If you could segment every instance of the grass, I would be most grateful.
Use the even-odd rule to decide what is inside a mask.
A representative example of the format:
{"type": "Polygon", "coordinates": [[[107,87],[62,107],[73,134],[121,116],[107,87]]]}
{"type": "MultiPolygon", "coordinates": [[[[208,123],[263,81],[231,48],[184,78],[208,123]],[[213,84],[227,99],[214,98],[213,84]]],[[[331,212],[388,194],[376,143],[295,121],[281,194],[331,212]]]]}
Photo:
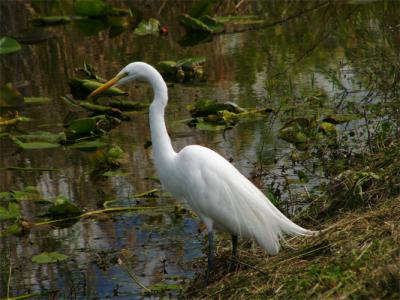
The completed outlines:
{"type": "Polygon", "coordinates": [[[348,161],[344,169],[332,176],[331,182],[325,193],[311,203],[309,209],[299,217],[298,222],[308,228],[315,228],[319,226],[323,230],[320,235],[308,238],[296,238],[288,240],[288,244],[277,256],[268,256],[257,246],[249,247],[242,243],[239,248],[239,263],[236,272],[228,273],[230,246],[226,240],[220,240],[217,252],[217,265],[212,284],[205,288],[202,273],[195,278],[186,289],[184,298],[191,299],[400,299],[400,141],[393,141],[366,155],[359,155],[348,161]]]}

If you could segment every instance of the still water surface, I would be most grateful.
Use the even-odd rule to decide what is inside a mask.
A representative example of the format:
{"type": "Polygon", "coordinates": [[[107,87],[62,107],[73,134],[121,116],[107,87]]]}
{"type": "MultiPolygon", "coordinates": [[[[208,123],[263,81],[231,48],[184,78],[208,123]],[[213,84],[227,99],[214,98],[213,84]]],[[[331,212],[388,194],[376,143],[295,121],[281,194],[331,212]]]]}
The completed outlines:
{"type": "MultiPolygon", "coordinates": [[[[116,36],[110,36],[109,28],[76,22],[37,30],[53,37],[43,42],[26,45],[18,53],[1,57],[1,84],[12,81],[24,96],[50,96],[52,101],[46,105],[23,108],[23,114],[35,120],[19,130],[42,130],[60,132],[69,109],[59,97],[69,93],[67,82],[86,61],[94,66],[102,77],[111,78],[127,63],[138,60],[154,64],[162,60],[173,60],[193,56],[206,56],[206,81],[189,84],[175,84],[169,88],[169,103],[166,115],[167,125],[176,151],[193,142],[212,148],[228,159],[244,174],[249,177],[265,192],[273,190],[280,195],[287,213],[293,213],[298,206],[295,196],[310,192],[322,182],[321,172],[311,160],[314,170],[308,183],[299,183],[297,174],[304,166],[293,165],[289,158],[295,147],[277,137],[284,118],[276,118],[274,114],[255,120],[244,120],[229,131],[204,131],[187,127],[184,121],[190,117],[185,107],[196,99],[215,99],[221,102],[230,101],[244,107],[280,107],[287,97],[298,99],[323,92],[332,103],[327,107],[336,107],[339,114],[343,108],[337,105],[344,86],[348,92],[346,100],[357,102],[368,94],[350,58],[362,34],[350,27],[369,30],[380,38],[375,23],[382,15],[370,13],[381,9],[380,4],[366,5],[325,4],[321,2],[308,2],[305,6],[273,1],[260,5],[247,5],[242,9],[244,13],[255,11],[273,22],[297,14],[293,19],[262,29],[216,36],[210,41],[189,47],[180,46],[178,42],[184,33],[175,18],[190,7],[190,2],[181,2],[177,5],[164,5],[160,12],[161,1],[150,4],[134,1],[113,1],[117,7],[137,6],[147,16],[157,17],[170,30],[166,36],[138,36],[127,30],[116,36]],[[337,73],[341,86],[329,75],[337,73]],[[308,9],[309,13],[298,14],[308,9]]],[[[34,230],[21,237],[0,237],[1,259],[12,262],[12,277],[9,294],[14,296],[32,292],[54,291],[58,298],[85,299],[131,299],[142,296],[142,289],[134,283],[128,272],[135,274],[143,285],[148,286],[160,282],[174,282],[193,277],[196,270],[195,260],[203,255],[204,233],[199,231],[199,220],[189,212],[178,218],[173,211],[178,202],[163,191],[155,198],[136,198],[132,196],[160,186],[152,179],[155,175],[150,148],[143,147],[150,138],[147,112],[131,113],[131,120],[123,123],[105,136],[106,143],[119,145],[127,155],[121,169],[129,175],[97,179],[90,175],[91,162],[89,153],[63,147],[52,150],[21,151],[7,138],[1,138],[0,167],[22,166],[61,169],[56,172],[20,172],[0,170],[0,191],[22,190],[27,186],[35,186],[46,200],[61,195],[66,196],[84,210],[102,209],[104,202],[116,200],[120,206],[157,206],[165,209],[145,212],[108,215],[82,220],[67,228],[50,228],[34,230]],[[40,265],[31,262],[32,256],[44,251],[56,251],[70,256],[69,261],[58,264],[40,265]]],[[[1,1],[1,35],[17,36],[32,28],[28,21],[34,16],[70,13],[71,7],[68,3],[25,1],[1,1]]],[[[146,84],[137,83],[125,88],[132,100],[151,102],[152,92],[146,84]]],[[[3,263],[0,296],[6,297],[8,270],[3,263]]],[[[307,111],[292,111],[291,117],[317,112],[313,106],[307,111]]],[[[22,207],[27,215],[34,208],[27,200],[22,207]]],[[[362,122],[356,122],[347,126],[358,128],[362,122]]]]}

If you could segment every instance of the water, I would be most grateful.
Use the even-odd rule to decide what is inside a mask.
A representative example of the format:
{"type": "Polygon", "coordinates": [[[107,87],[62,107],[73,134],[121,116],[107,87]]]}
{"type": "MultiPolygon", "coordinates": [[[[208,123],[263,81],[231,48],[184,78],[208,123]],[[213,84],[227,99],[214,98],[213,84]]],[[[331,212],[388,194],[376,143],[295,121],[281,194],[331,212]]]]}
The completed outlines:
{"type": "MultiPolygon", "coordinates": [[[[212,148],[228,159],[244,174],[252,179],[264,192],[271,191],[280,196],[287,214],[305,205],[296,203],[300,195],[313,191],[325,179],[316,159],[295,166],[289,158],[296,148],[278,137],[278,131],[289,118],[307,115],[321,116],[327,107],[338,113],[345,111],[349,103],[380,95],[379,87],[369,89],[363,73],[367,54],[358,54],[357,42],[377,43],[385,39],[380,28],[396,28],[396,16],[384,19],[381,10],[386,12],[391,9],[386,2],[364,5],[312,3],[307,4],[276,2],[245,4],[243,12],[254,10],[272,21],[300,14],[291,20],[261,29],[215,36],[211,41],[190,47],[182,47],[177,42],[184,32],[175,19],[191,5],[187,2],[163,6],[158,2],[145,5],[134,1],[113,1],[116,7],[137,6],[147,16],[156,16],[169,30],[168,35],[159,37],[150,36],[140,37],[127,30],[114,37],[110,37],[108,28],[90,28],[87,23],[78,22],[39,29],[54,38],[39,43],[24,45],[19,53],[0,57],[1,83],[13,82],[24,96],[47,96],[53,99],[48,104],[23,108],[22,115],[31,117],[35,121],[18,126],[18,130],[36,130],[60,132],[69,108],[59,98],[69,92],[67,81],[86,62],[92,64],[103,78],[110,78],[129,62],[139,60],[154,64],[161,60],[173,60],[193,56],[206,56],[206,82],[191,84],[176,84],[169,89],[169,103],[166,116],[169,131],[176,151],[193,142],[212,148]],[[204,98],[234,102],[243,107],[283,107],[287,101],[300,107],[278,117],[274,114],[255,120],[244,120],[227,132],[203,131],[191,128],[181,121],[190,117],[185,107],[196,99],[204,98]],[[332,102],[320,109],[311,105],[304,109],[305,98],[321,92],[332,102]],[[312,168],[307,183],[298,182],[298,172],[306,167],[312,168]],[[346,102],[340,105],[344,89],[346,102]],[[373,42],[364,32],[373,33],[373,42]],[[156,14],[162,7],[161,16],[156,14]]],[[[129,176],[104,178],[90,177],[91,161],[89,153],[63,147],[52,150],[21,151],[6,137],[1,138],[0,167],[28,166],[61,169],[56,172],[21,172],[0,170],[0,191],[22,190],[27,186],[35,186],[44,199],[53,199],[59,195],[66,196],[84,210],[102,209],[104,202],[116,200],[120,206],[154,206],[165,209],[151,211],[110,214],[88,218],[62,229],[53,227],[37,228],[20,237],[8,236],[0,238],[1,277],[0,296],[5,298],[8,285],[10,295],[15,296],[35,292],[47,293],[57,298],[80,299],[130,299],[142,296],[142,288],[136,285],[129,274],[134,274],[143,285],[148,286],[160,282],[172,283],[193,277],[196,271],[196,258],[203,257],[204,233],[199,232],[199,220],[189,212],[180,217],[173,214],[177,201],[164,192],[159,193],[157,198],[133,198],[135,194],[160,187],[156,181],[148,179],[155,176],[150,149],[143,146],[150,138],[147,113],[131,113],[131,120],[122,124],[105,136],[106,143],[119,145],[127,155],[121,168],[129,176]],[[31,257],[44,251],[56,251],[70,256],[70,260],[57,264],[39,265],[31,262],[31,257]],[[7,281],[10,262],[12,267],[10,285],[7,281]]],[[[32,27],[27,21],[34,16],[72,13],[70,2],[2,1],[1,6],[1,35],[17,35],[32,27]]],[[[134,84],[126,88],[131,99],[150,102],[152,93],[147,85],[134,84]]],[[[363,119],[339,127],[339,131],[353,130],[363,132],[363,119]]],[[[34,221],[35,205],[27,201],[22,201],[23,212],[34,221]]],[[[227,6],[218,12],[225,13],[233,6],[228,0],[227,6]]],[[[0,223],[0,229],[4,230],[7,223],[0,223]]]]}

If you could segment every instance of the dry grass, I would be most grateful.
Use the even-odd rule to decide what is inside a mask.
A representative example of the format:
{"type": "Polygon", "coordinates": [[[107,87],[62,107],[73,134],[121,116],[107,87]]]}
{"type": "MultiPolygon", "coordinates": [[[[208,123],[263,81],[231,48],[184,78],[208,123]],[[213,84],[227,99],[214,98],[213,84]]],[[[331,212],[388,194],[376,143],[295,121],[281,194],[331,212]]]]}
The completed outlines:
{"type": "Polygon", "coordinates": [[[203,277],[199,276],[186,291],[186,297],[192,299],[330,299],[345,299],[354,298],[377,299],[400,299],[400,196],[382,204],[374,209],[365,212],[357,211],[346,213],[339,220],[332,223],[327,223],[328,228],[318,236],[305,239],[294,239],[290,240],[291,249],[287,247],[276,256],[270,257],[259,250],[241,248],[239,259],[245,264],[240,264],[236,273],[227,274],[227,263],[229,256],[228,246],[221,246],[218,255],[218,264],[216,269],[218,273],[214,274],[214,282],[205,289],[203,283],[203,277]]]}

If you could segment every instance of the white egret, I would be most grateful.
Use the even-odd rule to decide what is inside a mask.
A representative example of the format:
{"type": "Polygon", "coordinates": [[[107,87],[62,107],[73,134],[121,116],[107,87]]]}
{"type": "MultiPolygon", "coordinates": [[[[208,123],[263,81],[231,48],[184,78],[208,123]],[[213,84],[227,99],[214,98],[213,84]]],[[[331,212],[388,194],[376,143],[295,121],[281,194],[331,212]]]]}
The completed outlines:
{"type": "Polygon", "coordinates": [[[168,100],[168,92],[166,84],[161,75],[154,67],[142,62],[135,62],[127,65],[112,79],[94,91],[89,97],[95,96],[114,85],[122,85],[136,79],[147,81],[153,89],[154,97],[149,113],[152,145],[155,167],[162,185],[178,200],[186,200],[207,227],[209,244],[207,278],[213,266],[214,249],[213,236],[214,229],[226,231],[232,235],[232,255],[236,256],[238,236],[246,237],[255,239],[266,252],[272,255],[278,253],[280,246],[280,240],[283,234],[298,236],[313,235],[315,232],[303,228],[297,225],[280,212],[256,186],[244,176],[227,160],[212,150],[199,145],[186,146],[178,153],[174,151],[165,125],[164,116],[168,100]]]}

